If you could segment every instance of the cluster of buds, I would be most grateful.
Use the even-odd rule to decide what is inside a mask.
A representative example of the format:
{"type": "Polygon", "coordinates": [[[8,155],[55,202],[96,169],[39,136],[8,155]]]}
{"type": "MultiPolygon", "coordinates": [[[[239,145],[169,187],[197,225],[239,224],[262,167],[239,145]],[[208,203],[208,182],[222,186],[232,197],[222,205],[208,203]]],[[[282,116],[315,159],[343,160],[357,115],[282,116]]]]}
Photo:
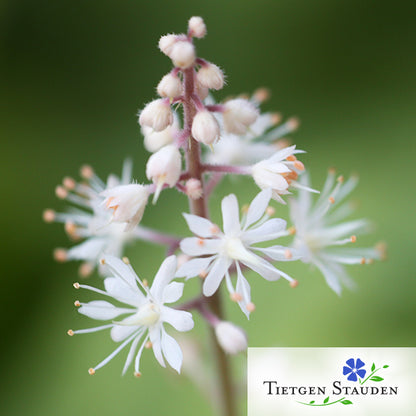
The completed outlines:
{"type": "Polygon", "coordinates": [[[381,257],[380,251],[373,249],[349,249],[348,244],[356,242],[358,232],[364,230],[366,221],[346,221],[338,224],[350,211],[338,203],[350,193],[356,184],[355,178],[346,182],[330,173],[319,199],[313,204],[312,195],[319,192],[310,187],[305,165],[296,156],[304,152],[289,144],[285,136],[297,129],[298,123],[293,117],[280,125],[281,116],[275,113],[260,114],[259,105],[270,96],[266,89],[257,90],[250,98],[238,97],[216,103],[209,91],[223,89],[225,80],[224,73],[217,65],[197,56],[193,39],[206,36],[206,26],[201,17],[191,17],[186,34],[170,34],[160,37],[159,48],[173,62],[173,69],[160,80],[156,89],[159,97],[145,106],[139,113],[145,148],[151,153],[146,166],[146,174],[149,184],[134,184],[131,175],[131,165],[127,164],[120,179],[111,174],[105,184],[86,166],[81,173],[85,181],[79,184],[67,177],[56,190],[57,196],[83,208],[59,215],[50,209],[44,212],[46,222],[58,221],[65,222],[65,228],[72,239],[85,238],[84,242],[67,251],[61,249],[55,253],[58,260],[78,259],[86,261],[91,272],[98,262],[105,271],[104,290],[76,283],[75,288],[84,288],[110,297],[128,306],[124,309],[102,300],[85,303],[75,301],[80,313],[95,319],[110,320],[106,325],[86,330],[67,331],[71,335],[111,328],[111,339],[122,343],[112,354],[90,370],[90,375],[106,364],[126,346],[131,345],[123,371],[134,361],[135,374],[140,376],[139,363],[144,348],[152,349],[158,362],[165,367],[165,360],[179,373],[183,359],[179,344],[164,330],[167,323],[179,331],[190,331],[194,324],[190,310],[198,312],[212,328],[219,346],[227,353],[235,354],[246,350],[248,341],[244,330],[214,314],[217,293],[223,281],[232,300],[248,318],[256,309],[247,275],[249,269],[269,281],[286,280],[293,289],[299,282],[282,270],[280,263],[299,260],[315,265],[335,292],[340,293],[342,284],[350,284],[342,264],[367,264],[381,257]],[[192,237],[180,238],[144,227],[141,222],[149,198],[153,193],[153,203],[157,202],[162,191],[168,188],[175,189],[189,197],[191,213],[183,213],[192,237]],[[221,200],[222,228],[211,221],[207,215],[208,197],[219,182],[227,174],[251,176],[261,191],[240,211],[237,197],[232,193],[221,200]],[[136,275],[127,258],[122,258],[125,243],[140,239],[153,243],[165,245],[168,252],[150,286],[136,275]],[[185,283],[173,279],[202,279],[202,288],[197,297],[177,306],[164,306],[180,300],[185,283]],[[276,210],[269,204],[275,201],[285,204],[288,200],[292,225],[288,228],[285,220],[275,216],[276,210]],[[283,237],[292,238],[292,242],[283,246],[274,242],[283,237]],[[184,115],[182,124],[176,109],[182,106],[184,115]],[[115,317],[128,314],[118,322],[115,317]]]}

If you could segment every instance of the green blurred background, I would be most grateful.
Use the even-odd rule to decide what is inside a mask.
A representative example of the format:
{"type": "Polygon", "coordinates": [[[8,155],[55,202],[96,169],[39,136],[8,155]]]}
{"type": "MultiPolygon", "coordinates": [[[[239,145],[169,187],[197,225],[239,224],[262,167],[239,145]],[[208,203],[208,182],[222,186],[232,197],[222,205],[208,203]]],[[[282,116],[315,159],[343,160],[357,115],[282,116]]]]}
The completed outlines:
{"type": "MultiPolygon", "coordinates": [[[[416,33],[411,2],[392,1],[276,0],[144,1],[17,0],[1,2],[1,138],[1,191],[2,323],[0,414],[9,415],[92,414],[193,415],[203,396],[191,382],[159,367],[149,351],[142,358],[143,377],[120,376],[124,353],[91,378],[86,372],[115,348],[107,333],[68,338],[66,329],[89,327],[92,322],[76,313],[73,302],[76,298],[91,299],[71,287],[77,279],[77,264],[55,264],[50,255],[54,247],[69,245],[61,226],[44,224],[41,219],[44,207],[62,210],[65,205],[54,197],[54,188],[66,174],[78,178],[78,167],[88,161],[103,178],[110,172],[120,173],[122,160],[129,155],[134,157],[136,179],[143,181],[146,157],[135,116],[137,109],[153,98],[156,84],[171,64],[156,48],[160,34],[185,31],[188,17],[201,14],[208,25],[208,38],[197,42],[199,54],[224,68],[229,82],[218,97],[268,86],[274,94],[265,108],[300,117],[302,124],[293,141],[308,153],[303,160],[310,169],[316,187],[322,186],[328,166],[336,166],[341,173],[360,172],[361,182],[353,197],[360,202],[357,216],[370,218],[377,226],[373,234],[360,240],[363,245],[385,239],[389,247],[389,261],[350,269],[359,289],[337,297],[326,285],[320,273],[310,272],[302,265],[290,264],[284,269],[296,276],[301,283],[295,291],[283,282],[269,283],[252,275],[252,292],[258,308],[248,323],[235,305],[226,305],[230,318],[247,329],[251,346],[416,346],[415,298],[415,159],[416,33]]],[[[183,234],[187,232],[179,213],[186,209],[187,203],[173,191],[163,193],[156,207],[148,206],[143,224],[183,234]]],[[[140,276],[152,276],[163,258],[163,250],[139,243],[128,253],[140,276]]],[[[256,188],[243,181],[232,185],[242,201],[250,201],[256,188]]],[[[213,200],[212,213],[218,218],[218,201],[232,188],[226,180],[213,200]]],[[[198,320],[196,333],[206,342],[204,324],[198,320]]],[[[198,414],[209,415],[213,412],[204,401],[198,414]]],[[[235,361],[236,370],[243,368],[244,356],[235,361]]],[[[92,277],[91,284],[100,285],[99,277],[92,277]]]]}

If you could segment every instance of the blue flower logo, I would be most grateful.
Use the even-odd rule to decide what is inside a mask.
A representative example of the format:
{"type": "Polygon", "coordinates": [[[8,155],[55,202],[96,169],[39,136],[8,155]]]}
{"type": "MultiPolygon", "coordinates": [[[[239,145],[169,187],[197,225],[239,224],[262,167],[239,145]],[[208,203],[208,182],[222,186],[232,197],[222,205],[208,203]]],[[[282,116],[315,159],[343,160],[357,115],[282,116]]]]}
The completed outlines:
{"type": "Polygon", "coordinates": [[[355,360],[352,358],[348,360],[347,359],[346,364],[348,365],[343,367],[343,375],[345,375],[350,374],[347,378],[347,380],[356,382],[358,380],[357,375],[362,379],[365,377],[366,372],[367,371],[362,368],[365,364],[362,360],[359,359],[355,360]]]}

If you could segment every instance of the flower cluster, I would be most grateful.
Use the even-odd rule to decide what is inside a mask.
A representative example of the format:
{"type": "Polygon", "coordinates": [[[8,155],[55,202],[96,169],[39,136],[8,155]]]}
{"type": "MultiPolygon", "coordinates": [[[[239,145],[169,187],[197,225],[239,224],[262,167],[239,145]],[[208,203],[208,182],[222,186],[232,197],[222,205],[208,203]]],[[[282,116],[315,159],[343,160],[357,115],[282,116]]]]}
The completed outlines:
{"type": "Polygon", "coordinates": [[[259,105],[269,97],[266,89],[259,89],[249,99],[241,96],[216,103],[211,92],[224,88],[225,75],[217,65],[197,56],[194,40],[205,37],[206,27],[201,17],[191,17],[186,34],[171,34],[160,37],[159,48],[173,63],[173,69],[161,78],[156,90],[159,97],[146,105],[138,114],[145,147],[151,154],[146,165],[147,185],[133,182],[130,161],[125,162],[121,179],[111,174],[105,184],[87,165],[81,169],[82,183],[67,177],[56,190],[57,196],[77,206],[64,213],[45,210],[44,219],[48,222],[64,222],[67,233],[74,240],[84,240],[68,250],[56,249],[56,260],[82,260],[81,275],[88,276],[97,265],[104,278],[104,290],[78,283],[73,285],[113,299],[113,304],[102,299],[86,303],[74,302],[80,313],[90,318],[110,322],[94,328],[67,331],[71,335],[109,329],[112,340],[120,344],[110,355],[89,371],[92,375],[130,344],[123,373],[134,363],[134,374],[140,375],[139,363],[144,348],[151,348],[157,361],[164,367],[166,361],[175,371],[180,371],[183,357],[180,346],[165,329],[166,323],[181,332],[192,330],[194,324],[191,312],[199,313],[212,328],[218,344],[226,353],[235,354],[248,348],[245,331],[223,317],[219,307],[219,289],[223,280],[231,298],[248,318],[255,309],[249,281],[253,272],[268,281],[287,280],[292,288],[299,283],[283,270],[285,262],[298,260],[315,265],[335,292],[340,293],[341,285],[350,283],[342,264],[366,264],[382,256],[373,248],[355,249],[345,246],[356,241],[356,235],[366,227],[365,220],[343,221],[352,210],[344,201],[356,184],[355,177],[345,181],[331,172],[316,203],[312,204],[312,195],[319,192],[310,186],[305,166],[298,158],[304,152],[291,145],[285,137],[297,128],[298,122],[293,117],[280,125],[280,115],[273,113],[260,114],[259,105]],[[183,215],[192,236],[180,238],[143,226],[141,222],[149,199],[153,195],[153,203],[159,203],[161,193],[168,189],[175,189],[188,197],[191,210],[183,215]],[[260,190],[249,205],[243,208],[241,217],[237,198],[234,194],[226,195],[221,202],[222,228],[209,219],[207,208],[209,196],[224,177],[231,174],[251,177],[260,190]],[[167,253],[150,287],[147,281],[139,279],[124,254],[124,247],[138,239],[166,246],[167,253]],[[196,297],[176,306],[164,306],[177,302],[182,296],[185,283],[172,280],[185,278],[185,282],[194,277],[202,278],[202,290],[196,297]],[[288,203],[292,226],[275,214],[274,202],[288,203]],[[183,122],[179,111],[182,106],[183,122]]]}

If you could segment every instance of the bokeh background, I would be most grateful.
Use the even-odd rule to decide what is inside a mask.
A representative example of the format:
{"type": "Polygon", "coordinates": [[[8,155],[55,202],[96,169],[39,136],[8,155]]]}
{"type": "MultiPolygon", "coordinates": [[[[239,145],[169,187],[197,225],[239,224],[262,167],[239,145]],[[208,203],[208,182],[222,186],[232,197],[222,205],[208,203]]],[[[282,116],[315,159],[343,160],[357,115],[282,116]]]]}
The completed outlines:
{"type": "MultiPolygon", "coordinates": [[[[360,240],[364,246],[383,239],[389,246],[389,261],[350,269],[359,289],[336,296],[326,285],[322,276],[294,263],[284,268],[302,283],[294,291],[284,282],[268,283],[254,275],[250,276],[257,310],[248,323],[235,305],[227,305],[229,317],[247,329],[251,346],[416,346],[415,268],[415,161],[416,33],[411,2],[396,1],[270,0],[151,1],[7,0],[0,3],[1,30],[1,199],[1,315],[2,323],[0,413],[6,415],[95,414],[188,415],[213,413],[204,396],[190,380],[160,368],[149,351],[143,358],[143,376],[138,381],[129,374],[121,378],[123,354],[92,377],[85,371],[115,348],[107,333],[68,338],[65,330],[91,326],[91,321],[77,314],[72,302],[77,298],[91,299],[71,287],[77,279],[77,264],[54,264],[51,254],[54,247],[69,245],[61,226],[43,224],[41,217],[46,206],[61,210],[65,205],[54,197],[54,188],[66,174],[78,178],[78,169],[85,162],[91,163],[102,178],[110,172],[119,173],[124,157],[133,156],[137,181],[144,180],[145,153],[136,119],[137,109],[154,97],[155,84],[170,69],[170,61],[156,49],[160,34],[184,31],[190,15],[204,16],[210,35],[198,42],[199,54],[226,69],[228,85],[217,97],[251,91],[260,86],[268,86],[273,94],[265,109],[281,111],[284,116],[298,115],[303,125],[293,138],[299,148],[309,151],[303,159],[310,169],[316,187],[322,186],[328,166],[336,166],[341,173],[359,172],[361,181],[353,196],[359,203],[358,217],[369,217],[376,226],[373,234],[360,240]]],[[[173,191],[163,193],[157,206],[148,206],[143,224],[183,234],[187,232],[179,213],[186,208],[186,202],[173,191]]],[[[163,258],[163,250],[139,243],[128,252],[140,276],[152,276],[163,258]]],[[[232,188],[242,201],[249,201],[256,191],[250,180],[234,183],[224,182],[212,202],[213,217],[218,219],[218,201],[232,188]]],[[[196,333],[202,345],[207,343],[204,324],[198,320],[196,333]]],[[[235,359],[236,372],[244,373],[244,356],[235,359]]],[[[244,388],[240,406],[244,415],[244,388]]],[[[90,283],[100,285],[96,275],[90,283]]]]}

